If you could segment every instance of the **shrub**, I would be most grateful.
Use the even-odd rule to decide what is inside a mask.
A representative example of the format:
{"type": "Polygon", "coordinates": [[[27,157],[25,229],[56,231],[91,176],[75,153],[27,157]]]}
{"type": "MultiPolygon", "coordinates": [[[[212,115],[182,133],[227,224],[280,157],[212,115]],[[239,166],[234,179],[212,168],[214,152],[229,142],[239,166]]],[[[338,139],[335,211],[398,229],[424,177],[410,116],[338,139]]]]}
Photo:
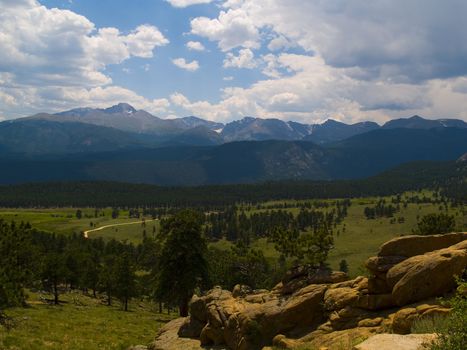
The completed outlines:
{"type": "Polygon", "coordinates": [[[428,317],[424,317],[415,321],[411,328],[411,333],[421,334],[434,333],[440,334],[446,331],[448,323],[448,317],[444,315],[436,315],[428,317]]]}
{"type": "Polygon", "coordinates": [[[461,282],[456,296],[451,299],[449,303],[452,308],[450,315],[448,316],[445,328],[439,332],[439,337],[431,346],[431,350],[464,350],[467,343],[467,282],[461,282]]]}
{"type": "Polygon", "coordinates": [[[455,227],[455,220],[454,216],[449,215],[442,213],[437,214],[433,213],[423,216],[419,222],[417,227],[414,231],[414,233],[422,235],[428,235],[449,233],[454,231],[455,227]]]}

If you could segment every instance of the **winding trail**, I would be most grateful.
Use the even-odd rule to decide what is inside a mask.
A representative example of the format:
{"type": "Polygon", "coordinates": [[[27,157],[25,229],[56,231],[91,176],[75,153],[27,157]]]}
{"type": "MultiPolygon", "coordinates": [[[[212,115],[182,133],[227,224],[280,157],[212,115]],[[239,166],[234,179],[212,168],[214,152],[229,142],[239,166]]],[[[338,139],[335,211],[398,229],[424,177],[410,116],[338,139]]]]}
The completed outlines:
{"type": "MultiPolygon", "coordinates": [[[[102,230],[108,228],[120,226],[136,224],[142,224],[143,222],[143,220],[139,220],[139,221],[124,223],[115,224],[105,225],[101,227],[89,230],[83,232],[83,234],[85,238],[89,238],[89,233],[102,230]]],[[[150,222],[160,220],[158,219],[147,219],[149,220],[144,220],[144,222],[150,222]]]]}

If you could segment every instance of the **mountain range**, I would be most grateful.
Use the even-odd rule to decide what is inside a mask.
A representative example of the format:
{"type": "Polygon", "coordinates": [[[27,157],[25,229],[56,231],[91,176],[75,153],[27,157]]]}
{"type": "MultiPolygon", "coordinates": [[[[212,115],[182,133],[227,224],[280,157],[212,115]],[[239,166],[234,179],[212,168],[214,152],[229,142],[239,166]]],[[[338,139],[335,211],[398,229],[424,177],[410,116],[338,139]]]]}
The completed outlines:
{"type": "Polygon", "coordinates": [[[467,123],[461,120],[453,119],[430,120],[415,116],[409,118],[392,120],[381,126],[373,122],[362,122],[350,125],[330,119],[322,124],[306,124],[290,121],[286,122],[278,119],[264,119],[248,117],[225,124],[205,120],[194,116],[172,119],[162,119],[142,110],[137,110],[128,104],[122,103],[105,109],[80,108],[54,114],[42,113],[27,117],[0,123],[0,151],[28,154],[97,152],[144,147],[159,147],[187,145],[192,146],[208,146],[237,141],[262,141],[266,140],[307,141],[322,145],[340,141],[361,134],[380,129],[407,128],[414,129],[429,129],[441,127],[467,128],[467,123]]]}
{"type": "Polygon", "coordinates": [[[429,120],[416,116],[410,118],[393,120],[381,126],[370,121],[349,125],[331,119],[322,124],[309,125],[278,120],[247,117],[224,125],[194,117],[171,119],[160,119],[144,111],[139,111],[127,104],[121,104],[105,109],[81,108],[55,114],[41,114],[0,123],[0,184],[42,181],[99,180],[168,185],[196,185],[255,182],[288,179],[347,179],[367,177],[403,163],[418,160],[455,160],[467,152],[467,123],[454,119],[429,120]]]}

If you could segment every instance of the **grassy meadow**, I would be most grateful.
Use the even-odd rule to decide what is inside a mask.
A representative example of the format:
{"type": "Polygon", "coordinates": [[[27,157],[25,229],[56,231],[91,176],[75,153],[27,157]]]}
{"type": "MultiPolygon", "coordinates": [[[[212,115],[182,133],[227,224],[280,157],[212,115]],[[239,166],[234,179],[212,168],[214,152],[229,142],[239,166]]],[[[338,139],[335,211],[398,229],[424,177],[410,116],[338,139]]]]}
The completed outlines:
{"type": "MultiPolygon", "coordinates": [[[[402,235],[411,234],[416,225],[419,218],[426,214],[440,212],[439,205],[428,203],[415,204],[410,202],[406,208],[400,205],[400,211],[395,214],[395,218],[404,217],[404,222],[391,222],[391,218],[366,219],[364,212],[365,206],[373,206],[382,198],[389,204],[392,197],[372,197],[353,199],[346,218],[334,230],[334,239],[335,247],[330,253],[328,262],[336,270],[342,258],[348,261],[350,275],[354,276],[365,272],[363,262],[369,257],[375,254],[381,244],[392,238],[402,235]]],[[[136,244],[142,241],[144,230],[149,237],[159,230],[160,222],[147,217],[145,227],[141,223],[141,219],[129,218],[128,211],[121,210],[118,219],[111,218],[112,209],[108,208],[100,210],[96,218],[94,208],[82,208],[82,219],[76,218],[76,208],[61,208],[59,209],[0,209],[0,219],[30,222],[33,227],[62,234],[78,233],[109,225],[119,225],[88,233],[90,238],[113,239],[130,242],[136,244]]],[[[255,207],[245,207],[246,215],[268,210],[279,204],[287,203],[290,208],[284,209],[296,215],[301,211],[298,206],[301,202],[293,201],[275,201],[262,203],[259,209],[255,207]]],[[[262,238],[252,242],[252,247],[262,250],[267,258],[273,263],[278,256],[273,244],[262,238]]],[[[446,213],[455,216],[457,225],[456,229],[460,231],[467,231],[467,214],[465,208],[452,208],[448,205],[446,213]]],[[[218,248],[229,249],[233,244],[225,240],[221,240],[210,244],[218,248]]],[[[408,193],[403,195],[408,197],[414,195],[431,197],[431,192],[415,193],[408,193]]],[[[333,200],[319,200],[323,202],[333,202],[333,200]]]]}
{"type": "MultiPolygon", "coordinates": [[[[331,250],[328,261],[333,269],[338,269],[340,260],[344,259],[349,263],[349,275],[354,276],[366,273],[363,264],[366,259],[376,253],[381,244],[395,237],[402,235],[412,234],[412,230],[416,228],[418,219],[427,214],[440,212],[439,206],[431,203],[413,204],[409,203],[405,209],[401,204],[400,211],[395,214],[394,218],[403,217],[405,222],[391,223],[391,218],[366,219],[364,212],[365,207],[375,205],[380,198],[373,197],[367,198],[352,199],[352,204],[348,209],[348,214],[341,224],[334,229],[334,249],[331,250]]],[[[264,237],[252,242],[252,247],[262,250],[266,257],[273,261],[279,257],[272,243],[268,242],[264,237]]],[[[456,216],[456,229],[460,231],[467,231],[467,212],[463,212],[461,208],[452,208],[448,206],[447,214],[456,216]]],[[[211,244],[222,249],[230,249],[232,243],[225,240],[221,240],[211,244]]],[[[283,202],[264,202],[263,207],[274,206],[283,202]]],[[[296,215],[300,209],[291,207],[286,210],[296,215]]],[[[267,209],[253,209],[246,213],[250,215],[255,212],[269,210],[267,209]]],[[[293,206],[298,202],[289,201],[285,203],[293,206]]],[[[388,203],[392,197],[384,197],[388,203]]],[[[424,193],[427,197],[431,193],[424,193]]]]}
{"type": "MultiPolygon", "coordinates": [[[[156,313],[156,305],[134,299],[130,305],[130,312],[123,312],[118,301],[111,307],[106,306],[102,300],[83,295],[80,291],[61,295],[64,303],[59,306],[47,305],[38,293],[29,293],[27,308],[13,308],[6,311],[7,316],[12,318],[14,326],[10,331],[0,326],[0,349],[10,350],[29,349],[63,349],[67,350],[96,349],[125,349],[131,345],[148,343],[153,339],[160,325],[176,316],[156,313]]],[[[456,217],[456,230],[467,231],[467,219],[466,208],[439,207],[439,205],[430,203],[420,204],[409,203],[406,208],[400,204],[400,211],[393,216],[397,219],[403,217],[403,221],[394,220],[390,218],[366,219],[364,212],[365,207],[374,205],[382,198],[354,198],[345,219],[334,228],[334,248],[330,253],[328,261],[332,268],[338,269],[340,260],[344,259],[348,262],[350,275],[354,276],[365,273],[363,262],[370,256],[374,255],[382,243],[396,236],[410,234],[417,224],[418,219],[426,214],[443,211],[456,217]]],[[[56,209],[0,209],[0,218],[7,221],[26,222],[39,229],[66,235],[83,232],[109,225],[118,225],[88,233],[89,238],[115,239],[135,243],[141,242],[144,230],[149,237],[159,231],[160,222],[147,217],[145,226],[141,224],[141,219],[130,218],[128,211],[121,210],[118,219],[112,219],[112,208],[99,210],[97,217],[94,208],[82,208],[82,219],[76,217],[77,208],[60,208],[56,209]]],[[[279,257],[272,244],[263,238],[252,241],[252,247],[262,250],[269,261],[274,265],[279,257]]],[[[278,210],[272,207],[285,202],[267,202],[259,206],[243,207],[247,215],[266,210],[278,210]]],[[[295,215],[299,214],[299,203],[288,200],[287,210],[295,215]]],[[[232,243],[224,240],[209,243],[220,249],[231,249],[232,243]]],[[[387,197],[385,202],[390,203],[392,197],[387,197]]],[[[330,207],[319,209],[324,211],[333,209],[330,207]]]]}
{"type": "MultiPolygon", "coordinates": [[[[82,216],[79,220],[76,216],[77,208],[58,208],[36,209],[20,209],[0,208],[0,219],[7,221],[28,222],[35,228],[59,234],[69,234],[78,233],[108,225],[123,224],[130,223],[131,225],[105,229],[91,233],[92,237],[102,237],[106,239],[114,238],[120,240],[127,240],[135,242],[141,241],[144,228],[141,224],[132,224],[143,220],[136,218],[130,218],[127,211],[121,210],[117,219],[112,219],[112,208],[99,209],[97,217],[94,208],[80,208],[82,216]]],[[[148,222],[146,229],[148,234],[152,233],[155,222],[149,222],[151,218],[147,217],[148,222]]]]}
{"type": "MultiPolygon", "coordinates": [[[[152,220],[149,218],[147,218],[144,226],[142,225],[141,220],[136,219],[128,220],[129,224],[121,225],[112,227],[108,227],[101,230],[90,232],[88,234],[90,238],[94,238],[113,239],[123,241],[127,241],[136,244],[141,242],[145,231],[147,236],[151,237],[157,232],[159,232],[160,224],[159,220],[152,220]]],[[[111,221],[106,223],[106,225],[111,225],[114,223],[111,221]]]]}
{"type": "MultiPolygon", "coordinates": [[[[0,350],[31,350],[48,349],[52,350],[127,349],[130,345],[147,344],[153,340],[158,329],[163,324],[174,318],[175,314],[168,315],[167,313],[160,314],[156,312],[157,305],[145,301],[135,300],[131,301],[129,313],[122,311],[120,304],[117,300],[112,307],[106,306],[104,300],[84,295],[78,291],[59,296],[62,304],[58,306],[46,304],[38,293],[30,293],[28,300],[28,306],[24,308],[11,308],[6,311],[6,315],[10,317],[13,326],[9,331],[4,327],[0,327],[0,350]]],[[[42,297],[51,298],[50,294],[42,297]]]]}

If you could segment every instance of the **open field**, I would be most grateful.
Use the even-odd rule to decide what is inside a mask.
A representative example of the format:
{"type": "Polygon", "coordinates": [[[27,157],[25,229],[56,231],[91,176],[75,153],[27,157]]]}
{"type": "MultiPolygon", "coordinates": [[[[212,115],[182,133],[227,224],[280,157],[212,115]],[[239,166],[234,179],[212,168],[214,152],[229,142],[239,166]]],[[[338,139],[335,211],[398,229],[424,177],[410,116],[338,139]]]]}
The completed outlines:
{"type": "MultiPolygon", "coordinates": [[[[47,305],[39,293],[29,293],[28,308],[7,308],[6,315],[12,318],[14,326],[10,331],[0,326],[0,349],[10,350],[33,349],[62,349],[66,350],[103,349],[127,349],[130,345],[145,344],[153,340],[159,326],[176,316],[156,313],[157,305],[147,301],[131,300],[129,313],[122,311],[118,300],[110,307],[100,300],[84,295],[80,291],[61,295],[62,304],[58,306],[47,305]]],[[[399,211],[391,218],[366,219],[364,212],[365,207],[375,205],[381,198],[368,197],[353,200],[343,221],[334,228],[334,248],[330,253],[328,261],[333,269],[338,269],[340,260],[344,259],[348,262],[350,275],[354,276],[364,274],[363,263],[368,257],[374,255],[382,243],[399,235],[411,234],[419,218],[430,213],[445,212],[456,217],[456,230],[467,231],[467,217],[465,207],[441,207],[437,204],[425,203],[421,204],[409,203],[405,208],[401,203],[399,211]]],[[[144,231],[149,238],[160,230],[160,222],[147,217],[144,226],[139,219],[130,218],[128,211],[121,210],[118,219],[112,219],[112,209],[108,208],[99,211],[97,217],[94,208],[83,208],[81,220],[76,217],[77,208],[60,208],[58,209],[0,209],[0,219],[30,222],[33,227],[66,235],[82,232],[109,225],[117,225],[89,232],[89,238],[115,239],[137,244],[142,241],[144,231]]],[[[273,264],[277,263],[278,254],[273,245],[264,238],[252,241],[252,248],[261,249],[268,260],[273,264]]],[[[258,207],[252,207],[246,212],[247,216],[260,211],[271,210],[284,202],[265,202],[258,207]]],[[[300,212],[299,203],[288,201],[286,210],[295,215],[300,212]]],[[[232,243],[225,240],[209,243],[221,249],[231,249],[232,243]]],[[[318,209],[324,211],[333,209],[330,207],[318,209]]],[[[386,197],[386,202],[390,203],[392,197],[386,197]]],[[[43,295],[49,299],[51,295],[43,295]]]]}
{"type": "MultiPolygon", "coordinates": [[[[395,218],[404,217],[404,222],[400,223],[396,222],[391,224],[391,218],[380,218],[368,221],[364,215],[364,208],[375,203],[377,198],[354,199],[348,210],[348,214],[341,224],[336,227],[334,232],[339,234],[334,234],[334,248],[330,253],[328,261],[333,269],[338,269],[340,260],[344,259],[348,262],[350,275],[354,276],[365,273],[363,262],[369,257],[376,253],[380,245],[388,240],[397,236],[411,234],[417,223],[417,218],[430,213],[436,213],[440,211],[438,205],[428,203],[424,204],[408,204],[407,208],[401,207],[400,212],[396,213],[395,218]]],[[[271,260],[277,259],[279,255],[275,250],[273,244],[264,239],[259,239],[252,243],[252,247],[262,250],[267,258],[271,260]]],[[[448,208],[447,213],[456,217],[456,229],[460,231],[467,231],[467,215],[459,208],[448,208]]],[[[222,240],[211,244],[222,249],[230,249],[232,243],[222,240]]],[[[284,209],[297,215],[299,209],[297,208],[284,209]]],[[[276,205],[284,202],[270,202],[264,205],[276,205]]],[[[254,209],[248,213],[263,211],[267,209],[254,209]]]]}
{"type": "MultiPolygon", "coordinates": [[[[141,242],[143,238],[145,232],[148,237],[153,237],[158,230],[159,232],[160,224],[159,220],[155,220],[147,219],[144,225],[140,220],[134,223],[135,219],[133,219],[133,222],[118,224],[115,226],[108,227],[88,233],[89,238],[93,238],[114,239],[122,241],[127,241],[136,244],[141,242]]],[[[113,222],[109,222],[108,225],[114,225],[113,222]]]]}
{"type": "MultiPolygon", "coordinates": [[[[80,233],[84,231],[103,226],[124,223],[128,223],[137,221],[142,219],[129,218],[128,211],[121,210],[118,218],[114,219],[111,217],[112,209],[108,208],[99,210],[96,217],[95,209],[91,208],[81,208],[83,218],[79,219],[76,216],[77,208],[61,208],[39,209],[9,209],[0,208],[0,219],[7,221],[28,222],[35,228],[60,234],[65,234],[80,233]]],[[[110,230],[108,233],[103,235],[106,238],[113,238],[110,230]]],[[[115,238],[119,239],[118,234],[115,238]]],[[[149,216],[147,219],[151,219],[149,216]]]]}
{"type": "Polygon", "coordinates": [[[169,315],[156,313],[156,304],[135,300],[131,302],[129,312],[122,311],[119,302],[115,301],[113,306],[109,307],[97,299],[76,292],[64,294],[59,298],[65,302],[59,306],[48,305],[41,301],[39,294],[31,293],[28,300],[29,306],[25,308],[16,308],[8,309],[6,313],[13,321],[14,327],[8,332],[4,327],[0,327],[0,350],[32,350],[47,349],[55,350],[127,349],[130,345],[147,344],[152,340],[160,326],[177,316],[175,314],[169,315]]]}
{"type": "MultiPolygon", "coordinates": [[[[440,212],[439,205],[428,203],[415,204],[410,202],[406,208],[400,205],[400,211],[395,214],[395,218],[403,217],[405,222],[391,222],[391,218],[380,218],[368,221],[364,215],[364,207],[374,205],[381,198],[375,197],[353,199],[346,218],[334,230],[335,247],[330,253],[329,262],[332,267],[337,269],[342,258],[348,261],[351,276],[364,273],[363,262],[370,256],[374,255],[382,243],[396,236],[410,234],[417,224],[418,218],[430,213],[440,212]]],[[[96,219],[94,209],[90,208],[81,209],[83,213],[83,219],[76,219],[76,208],[61,208],[59,209],[0,209],[0,219],[30,222],[35,227],[49,231],[64,234],[77,233],[107,225],[136,222],[140,219],[128,218],[128,211],[120,211],[120,216],[116,219],[112,219],[110,208],[101,210],[96,219]]],[[[149,238],[159,231],[160,221],[151,221],[148,216],[145,227],[138,223],[129,225],[110,227],[90,233],[88,237],[93,238],[113,239],[130,242],[136,244],[142,241],[144,230],[149,238]]],[[[246,211],[246,215],[269,210],[275,206],[286,203],[289,208],[283,209],[296,215],[299,211],[298,204],[304,201],[276,201],[262,203],[259,209],[255,206],[246,211]]],[[[446,212],[443,206],[442,211],[455,216],[457,225],[456,229],[460,231],[467,231],[467,216],[465,208],[452,208],[448,206],[446,212]]],[[[261,249],[270,261],[274,261],[278,256],[273,245],[265,239],[258,239],[252,243],[252,247],[261,249]]],[[[210,244],[221,249],[230,249],[232,243],[224,240],[210,244]]],[[[421,193],[405,193],[405,198],[414,195],[431,197],[433,193],[426,191],[421,193]]],[[[318,200],[322,202],[331,203],[335,200],[318,200]]],[[[389,204],[392,197],[384,197],[389,204]]]]}

